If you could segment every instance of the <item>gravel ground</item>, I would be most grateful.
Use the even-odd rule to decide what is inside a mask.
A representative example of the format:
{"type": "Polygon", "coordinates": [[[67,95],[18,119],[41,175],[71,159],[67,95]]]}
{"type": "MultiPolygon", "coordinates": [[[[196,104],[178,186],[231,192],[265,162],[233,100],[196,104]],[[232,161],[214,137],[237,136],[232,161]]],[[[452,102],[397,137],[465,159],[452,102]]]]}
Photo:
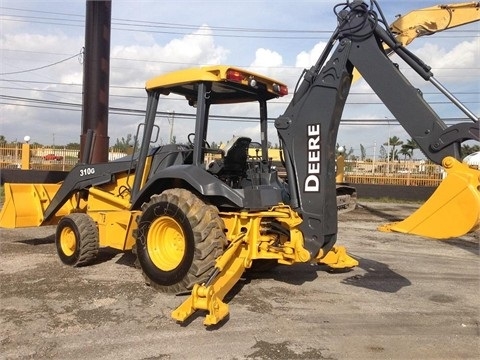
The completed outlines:
{"type": "Polygon", "coordinates": [[[230,319],[214,330],[205,329],[201,313],[183,326],[170,319],[170,312],[186,298],[159,293],[144,285],[140,271],[134,268],[132,254],[102,250],[96,265],[82,268],[73,268],[63,265],[57,257],[54,244],[54,228],[0,229],[0,359],[7,359],[318,359],[480,359],[480,301],[479,232],[446,241],[437,241],[415,236],[375,231],[378,225],[404,217],[412,212],[416,205],[375,203],[362,203],[355,211],[339,216],[339,244],[346,245],[350,253],[361,262],[353,271],[332,273],[321,267],[312,265],[280,266],[255,278],[241,280],[229,295],[230,319]]]}

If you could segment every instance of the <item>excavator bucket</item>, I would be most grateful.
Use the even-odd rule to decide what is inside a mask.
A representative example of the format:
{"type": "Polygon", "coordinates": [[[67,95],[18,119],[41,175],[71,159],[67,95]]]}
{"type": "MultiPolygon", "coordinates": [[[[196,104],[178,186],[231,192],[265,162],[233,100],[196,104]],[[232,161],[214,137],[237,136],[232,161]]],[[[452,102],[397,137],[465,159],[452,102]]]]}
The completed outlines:
{"type": "Polygon", "coordinates": [[[446,239],[461,236],[478,228],[480,223],[480,171],[469,167],[467,164],[461,163],[452,157],[445,157],[442,164],[448,174],[430,198],[410,216],[401,222],[392,223],[381,226],[378,230],[387,232],[392,231],[423,236],[438,239],[446,239]]]}
{"type": "Polygon", "coordinates": [[[7,228],[27,227],[54,224],[62,216],[70,213],[73,208],[73,204],[68,202],[57,212],[56,216],[47,223],[44,223],[44,213],[58,189],[60,188],[61,184],[20,184],[4,183],[4,190],[5,200],[0,215],[0,227],[7,228]]]}

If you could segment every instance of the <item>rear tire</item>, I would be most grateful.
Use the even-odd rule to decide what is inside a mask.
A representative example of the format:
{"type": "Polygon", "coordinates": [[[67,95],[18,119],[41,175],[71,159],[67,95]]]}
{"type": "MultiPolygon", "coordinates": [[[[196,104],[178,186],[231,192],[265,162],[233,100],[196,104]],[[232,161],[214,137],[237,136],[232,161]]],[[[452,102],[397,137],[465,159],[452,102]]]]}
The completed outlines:
{"type": "Polygon", "coordinates": [[[98,254],[99,242],[98,228],[92,218],[86,214],[82,213],[73,213],[62,218],[59,222],[56,231],[55,242],[58,255],[60,259],[64,264],[77,267],[88,265],[94,262],[98,254]]]}
{"type": "Polygon", "coordinates": [[[206,204],[190,191],[183,189],[169,189],[158,195],[153,195],[148,203],[142,204],[142,213],[138,221],[138,228],[135,234],[136,238],[135,251],[146,281],[150,285],[163,292],[172,292],[176,293],[191,290],[196,283],[204,283],[214,271],[216,258],[222,254],[226,243],[226,238],[223,230],[224,226],[216,207],[206,204]]]}

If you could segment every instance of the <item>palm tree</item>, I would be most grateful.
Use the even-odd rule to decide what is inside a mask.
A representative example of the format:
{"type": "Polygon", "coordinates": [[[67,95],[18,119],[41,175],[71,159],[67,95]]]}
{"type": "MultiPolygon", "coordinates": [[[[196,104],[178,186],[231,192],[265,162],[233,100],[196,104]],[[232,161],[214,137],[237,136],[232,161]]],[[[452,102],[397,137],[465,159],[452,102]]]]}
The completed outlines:
{"type": "Polygon", "coordinates": [[[381,144],[379,151],[379,156],[382,161],[388,160],[387,159],[387,151],[386,151],[384,146],[382,145],[381,144]]]}
{"type": "Polygon", "coordinates": [[[365,147],[361,144],[360,145],[360,158],[363,162],[366,158],[366,151],[365,147]]]}
{"type": "Polygon", "coordinates": [[[406,143],[401,146],[402,147],[400,153],[404,155],[405,155],[405,160],[407,156],[412,159],[414,150],[419,148],[417,143],[416,142],[416,141],[411,138],[409,139],[408,139],[406,143]]]}
{"type": "Polygon", "coordinates": [[[462,158],[470,154],[480,151],[480,147],[479,145],[475,145],[471,146],[467,144],[462,144],[461,149],[461,156],[462,158]]]}
{"type": "Polygon", "coordinates": [[[413,156],[414,149],[417,149],[418,147],[417,143],[412,138],[407,140],[407,142],[401,145],[401,148],[398,153],[404,156],[404,166],[406,166],[406,163],[407,157],[412,160],[413,156]]]}
{"type": "Polygon", "coordinates": [[[398,160],[398,151],[395,151],[395,147],[403,144],[403,140],[402,142],[397,136],[394,136],[389,138],[388,142],[383,144],[383,145],[387,146],[391,146],[390,154],[389,155],[389,159],[393,161],[396,157],[398,160]]]}
{"type": "Polygon", "coordinates": [[[404,156],[404,161],[406,161],[407,157],[410,159],[412,158],[413,150],[409,149],[407,146],[403,145],[402,145],[401,149],[397,152],[400,154],[404,156]]]}
{"type": "Polygon", "coordinates": [[[409,153],[408,157],[411,159],[412,157],[413,159],[413,150],[418,149],[418,145],[416,141],[411,138],[407,140],[407,143],[402,145],[402,149],[405,148],[409,153]]]}

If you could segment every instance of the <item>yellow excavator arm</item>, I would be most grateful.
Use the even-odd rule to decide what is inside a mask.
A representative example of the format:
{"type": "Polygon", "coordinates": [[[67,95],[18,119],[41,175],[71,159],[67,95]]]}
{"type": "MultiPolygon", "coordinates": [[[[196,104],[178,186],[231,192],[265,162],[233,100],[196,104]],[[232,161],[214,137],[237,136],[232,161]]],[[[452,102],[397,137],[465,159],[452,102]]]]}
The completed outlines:
{"type": "MultiPolygon", "coordinates": [[[[389,28],[394,35],[397,42],[403,46],[407,46],[415,39],[422,36],[431,35],[441,31],[468,24],[480,20],[480,2],[466,2],[457,4],[438,5],[424,8],[411,11],[405,15],[398,15],[396,20],[390,24],[389,28]]],[[[362,77],[355,68],[353,75],[353,83],[362,77]]],[[[384,48],[390,53],[388,47],[384,42],[384,48]]]]}
{"type": "Polygon", "coordinates": [[[390,30],[394,33],[398,42],[405,46],[409,45],[415,38],[427,35],[431,35],[437,32],[442,31],[470,23],[475,22],[480,20],[480,2],[465,2],[461,3],[434,6],[415,10],[410,12],[403,16],[399,16],[390,26],[390,30]]]}

